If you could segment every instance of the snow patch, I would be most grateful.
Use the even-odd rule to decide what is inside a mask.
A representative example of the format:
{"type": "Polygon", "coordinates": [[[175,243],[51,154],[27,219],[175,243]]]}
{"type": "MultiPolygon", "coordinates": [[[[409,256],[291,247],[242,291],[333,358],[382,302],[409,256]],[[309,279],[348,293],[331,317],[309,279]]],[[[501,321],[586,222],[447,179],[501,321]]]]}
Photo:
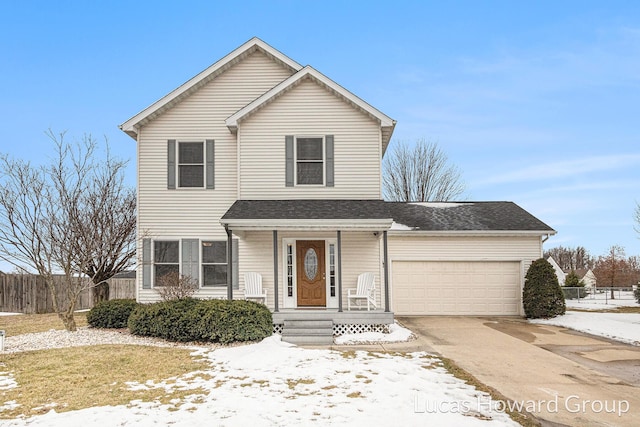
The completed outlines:
{"type": "Polygon", "coordinates": [[[619,341],[636,345],[640,345],[640,313],[606,313],[584,312],[574,312],[570,311],[564,315],[549,319],[542,319],[528,320],[532,323],[551,325],[563,327],[619,341]]]}
{"type": "Polygon", "coordinates": [[[393,221],[391,226],[390,229],[391,230],[402,231],[409,231],[413,230],[413,228],[403,224],[393,221]]]}
{"type": "Polygon", "coordinates": [[[415,205],[434,208],[440,209],[444,209],[458,207],[464,205],[470,205],[473,203],[469,203],[463,204],[464,203],[446,202],[412,202],[409,204],[415,205]]]}
{"type": "Polygon", "coordinates": [[[345,334],[335,338],[335,343],[339,345],[354,344],[388,343],[409,341],[411,339],[415,338],[415,335],[409,330],[395,323],[389,326],[389,332],[388,334],[377,332],[369,332],[354,334],[345,334]]]}

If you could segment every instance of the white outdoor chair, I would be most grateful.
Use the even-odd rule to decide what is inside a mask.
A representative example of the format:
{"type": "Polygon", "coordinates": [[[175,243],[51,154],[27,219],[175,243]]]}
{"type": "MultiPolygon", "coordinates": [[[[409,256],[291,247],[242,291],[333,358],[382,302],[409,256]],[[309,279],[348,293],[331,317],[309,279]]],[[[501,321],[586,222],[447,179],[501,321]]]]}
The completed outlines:
{"type": "Polygon", "coordinates": [[[251,299],[262,300],[266,305],[267,292],[262,287],[262,277],[259,273],[253,272],[248,272],[244,274],[245,286],[244,295],[245,293],[245,299],[251,299]]]}
{"type": "Polygon", "coordinates": [[[371,304],[374,308],[378,308],[375,299],[375,274],[370,272],[359,274],[356,289],[348,289],[347,301],[348,303],[348,310],[351,310],[351,302],[354,301],[359,308],[363,308],[364,305],[360,306],[361,300],[366,300],[368,312],[371,308],[371,304]]]}

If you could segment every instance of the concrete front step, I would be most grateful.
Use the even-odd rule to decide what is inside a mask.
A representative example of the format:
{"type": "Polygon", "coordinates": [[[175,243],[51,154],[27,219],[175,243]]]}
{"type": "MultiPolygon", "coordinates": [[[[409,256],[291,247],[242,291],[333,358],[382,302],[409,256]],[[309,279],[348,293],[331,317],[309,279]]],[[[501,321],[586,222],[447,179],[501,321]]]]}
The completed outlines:
{"type": "Polygon", "coordinates": [[[330,345],[334,343],[333,336],[285,336],[283,333],[282,339],[283,341],[298,345],[330,345]]]}
{"type": "Polygon", "coordinates": [[[331,329],[332,331],[333,325],[333,320],[284,320],[284,329],[301,329],[310,328],[331,329]]]}
{"type": "Polygon", "coordinates": [[[285,320],[282,333],[282,341],[289,342],[295,344],[311,344],[324,345],[333,343],[333,320],[285,320]]]}

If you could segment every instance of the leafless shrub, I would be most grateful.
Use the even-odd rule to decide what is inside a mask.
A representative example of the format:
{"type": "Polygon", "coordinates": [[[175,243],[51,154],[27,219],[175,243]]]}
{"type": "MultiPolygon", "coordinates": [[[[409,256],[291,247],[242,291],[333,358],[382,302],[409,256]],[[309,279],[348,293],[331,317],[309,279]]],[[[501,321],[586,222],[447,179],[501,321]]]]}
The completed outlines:
{"type": "Polygon", "coordinates": [[[190,276],[185,276],[175,272],[171,272],[160,277],[157,281],[155,287],[163,300],[166,301],[190,297],[194,294],[197,288],[197,282],[190,276]]]}

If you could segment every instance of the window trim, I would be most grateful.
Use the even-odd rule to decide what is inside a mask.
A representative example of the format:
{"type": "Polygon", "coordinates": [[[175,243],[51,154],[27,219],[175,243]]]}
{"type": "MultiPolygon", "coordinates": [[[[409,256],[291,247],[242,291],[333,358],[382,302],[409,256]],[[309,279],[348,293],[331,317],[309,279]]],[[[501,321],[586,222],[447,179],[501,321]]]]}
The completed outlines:
{"type": "Polygon", "coordinates": [[[206,140],[176,140],[175,166],[176,184],[176,189],[187,190],[197,190],[206,189],[207,181],[207,147],[206,140]],[[202,146],[202,163],[180,163],[180,145],[184,143],[200,143],[202,146]],[[202,182],[200,186],[182,186],[180,176],[180,166],[202,166],[202,182]]]}
{"type": "Polygon", "coordinates": [[[326,143],[326,139],[324,135],[320,136],[316,135],[293,135],[293,152],[294,182],[294,186],[309,187],[326,187],[326,167],[327,162],[326,143]],[[298,161],[298,139],[320,139],[322,146],[321,151],[322,157],[322,161],[315,160],[311,161],[305,160],[298,161]],[[322,163],[322,183],[306,184],[298,183],[298,162],[307,163],[322,163]]]}
{"type": "Polygon", "coordinates": [[[182,267],[181,264],[181,259],[182,239],[159,238],[161,239],[152,239],[152,246],[151,251],[152,279],[151,288],[160,287],[155,283],[157,282],[156,271],[156,265],[173,265],[177,264],[178,268],[178,273],[181,274],[182,267]],[[178,242],[178,258],[177,262],[156,262],[155,255],[156,257],[156,246],[157,242],[178,242]]]}
{"type": "Polygon", "coordinates": [[[204,262],[204,250],[200,250],[200,259],[199,259],[201,275],[201,280],[199,286],[202,289],[216,289],[227,288],[227,279],[223,285],[205,285],[205,280],[204,267],[211,265],[225,265],[227,268],[226,274],[228,279],[228,276],[230,267],[229,258],[229,254],[227,248],[227,240],[205,239],[200,239],[200,247],[204,246],[205,243],[209,243],[220,242],[224,243],[226,259],[226,263],[204,262]]]}

